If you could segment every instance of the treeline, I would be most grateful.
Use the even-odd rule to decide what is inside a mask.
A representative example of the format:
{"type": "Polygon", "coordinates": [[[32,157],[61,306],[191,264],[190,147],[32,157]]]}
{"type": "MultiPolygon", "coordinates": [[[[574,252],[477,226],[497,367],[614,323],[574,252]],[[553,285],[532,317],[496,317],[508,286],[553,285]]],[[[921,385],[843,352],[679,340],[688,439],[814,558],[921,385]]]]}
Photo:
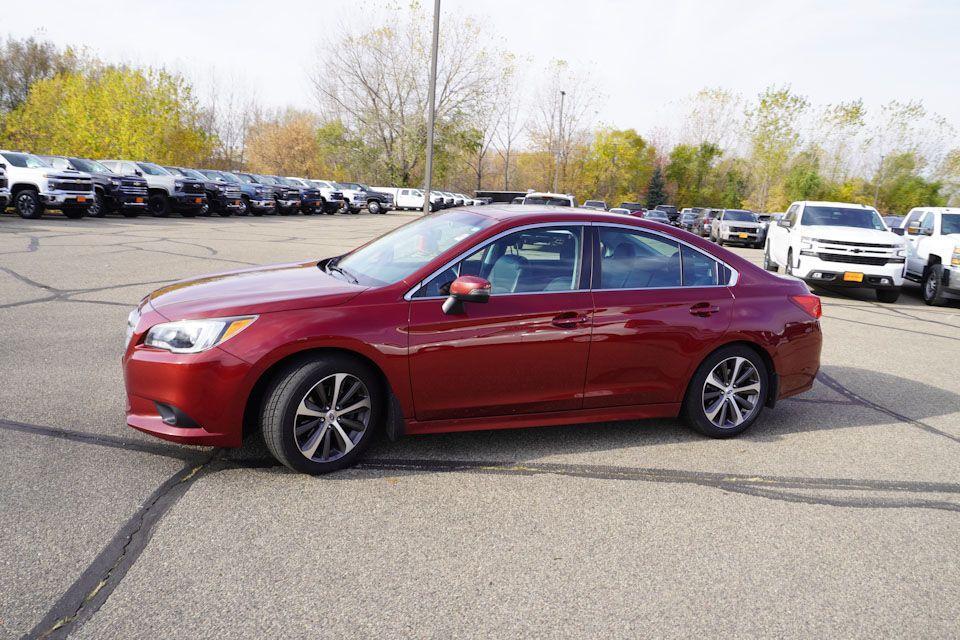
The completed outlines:
{"type": "MultiPolygon", "coordinates": [[[[491,41],[483,21],[446,14],[438,66],[435,183],[455,190],[551,188],[616,204],[623,200],[778,211],[795,199],[831,199],[876,204],[884,211],[901,213],[916,205],[941,205],[960,198],[960,154],[953,126],[915,101],[895,102],[872,109],[859,100],[816,106],[788,87],[771,87],[750,100],[722,89],[706,89],[678,103],[669,125],[642,134],[596,122],[594,114],[618,87],[597,87],[588,73],[556,60],[540,70],[491,41]]],[[[312,109],[265,109],[236,83],[215,79],[200,87],[173,71],[108,64],[91,53],[33,39],[0,42],[0,143],[2,147],[94,157],[128,157],[165,163],[397,185],[420,185],[425,156],[429,22],[418,5],[393,11],[388,26],[351,33],[319,46],[308,81],[316,99],[312,109]]]]}

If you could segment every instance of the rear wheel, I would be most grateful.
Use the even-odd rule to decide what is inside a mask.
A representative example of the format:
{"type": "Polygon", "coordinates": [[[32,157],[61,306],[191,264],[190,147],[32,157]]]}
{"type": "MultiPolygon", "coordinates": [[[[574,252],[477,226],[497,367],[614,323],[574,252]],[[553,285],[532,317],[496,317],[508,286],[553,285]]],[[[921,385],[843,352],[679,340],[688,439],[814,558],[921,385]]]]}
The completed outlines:
{"type": "Polygon", "coordinates": [[[378,201],[374,200],[369,202],[367,206],[369,213],[373,214],[377,214],[382,213],[382,206],[378,201]]]}
{"type": "Polygon", "coordinates": [[[36,219],[41,217],[44,210],[44,206],[40,200],[37,191],[30,189],[24,189],[16,195],[14,203],[15,208],[20,217],[27,219],[36,219]]]}
{"type": "Polygon", "coordinates": [[[764,248],[763,264],[763,268],[768,271],[778,272],[779,266],[771,260],[770,255],[770,247],[768,242],[764,248]]]}
{"type": "Polygon", "coordinates": [[[766,399],[768,375],[766,367],[761,357],[750,348],[737,345],[723,348],[712,354],[699,366],[690,383],[683,406],[683,416],[688,425],[704,435],[719,438],[729,437],[743,432],[757,420],[762,411],[766,399]]]}
{"type": "Polygon", "coordinates": [[[240,216],[247,215],[250,213],[250,207],[249,202],[247,198],[244,197],[240,199],[240,205],[236,213],[236,214],[240,216]]]}
{"type": "Polygon", "coordinates": [[[277,460],[293,470],[310,474],[328,473],[352,465],[369,445],[382,419],[384,398],[379,379],[366,365],[351,358],[340,356],[329,356],[293,364],[278,374],[266,392],[260,418],[260,425],[268,448],[277,460]]]}
{"type": "Polygon", "coordinates": [[[924,301],[927,305],[938,306],[943,305],[946,299],[943,293],[943,266],[940,264],[933,264],[928,267],[922,285],[922,296],[924,301]]]}
{"type": "Polygon", "coordinates": [[[91,205],[87,211],[87,216],[97,218],[105,217],[107,212],[105,207],[104,198],[100,191],[96,191],[91,205]]]}

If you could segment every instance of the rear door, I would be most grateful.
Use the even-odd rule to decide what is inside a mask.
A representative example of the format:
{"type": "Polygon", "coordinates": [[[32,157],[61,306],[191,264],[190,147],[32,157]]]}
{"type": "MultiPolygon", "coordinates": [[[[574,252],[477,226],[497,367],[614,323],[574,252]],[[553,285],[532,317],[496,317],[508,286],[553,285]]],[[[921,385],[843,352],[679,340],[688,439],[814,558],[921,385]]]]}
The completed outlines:
{"type": "Polygon", "coordinates": [[[703,357],[719,343],[732,318],[733,296],[726,285],[733,272],[705,253],[665,235],[629,227],[597,226],[594,243],[594,311],[593,330],[584,393],[584,408],[649,404],[679,403],[691,373],[703,357]]]}

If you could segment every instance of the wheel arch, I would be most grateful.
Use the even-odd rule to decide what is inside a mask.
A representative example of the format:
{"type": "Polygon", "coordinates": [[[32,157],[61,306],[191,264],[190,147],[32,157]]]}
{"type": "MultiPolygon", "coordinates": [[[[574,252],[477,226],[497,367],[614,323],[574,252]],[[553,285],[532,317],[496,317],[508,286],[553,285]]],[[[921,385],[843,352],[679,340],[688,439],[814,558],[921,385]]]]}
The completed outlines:
{"type": "Polygon", "coordinates": [[[385,409],[387,435],[392,439],[399,437],[404,430],[402,413],[396,410],[397,399],[393,387],[388,377],[380,365],[370,357],[356,350],[337,346],[314,346],[285,355],[268,365],[259,375],[247,396],[244,408],[242,423],[244,437],[254,433],[258,426],[257,419],[267,387],[279,371],[296,362],[316,359],[325,355],[335,355],[348,357],[363,363],[376,375],[386,394],[388,405],[385,409]]]}
{"type": "Polygon", "coordinates": [[[40,190],[38,185],[34,183],[18,182],[9,186],[10,195],[12,200],[19,192],[26,190],[31,190],[35,191],[39,193],[40,190]]]}
{"type": "Polygon", "coordinates": [[[721,349],[740,346],[751,350],[757,354],[763,362],[767,370],[767,392],[764,405],[771,408],[775,405],[779,391],[779,380],[773,358],[769,352],[762,344],[743,338],[737,338],[718,345],[706,354],[692,367],[688,377],[687,384],[680,405],[684,405],[691,390],[694,374],[701,365],[721,349]]]}

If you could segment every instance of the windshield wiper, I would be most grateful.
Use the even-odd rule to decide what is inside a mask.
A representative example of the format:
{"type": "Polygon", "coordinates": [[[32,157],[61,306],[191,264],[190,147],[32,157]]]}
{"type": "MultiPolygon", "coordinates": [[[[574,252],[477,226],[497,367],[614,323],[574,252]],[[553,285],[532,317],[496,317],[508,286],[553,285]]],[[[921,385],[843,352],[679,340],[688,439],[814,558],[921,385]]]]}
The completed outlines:
{"type": "Polygon", "coordinates": [[[339,273],[354,284],[358,284],[359,282],[357,278],[346,270],[336,264],[336,259],[335,259],[328,262],[326,266],[327,272],[335,272],[339,273]]]}

